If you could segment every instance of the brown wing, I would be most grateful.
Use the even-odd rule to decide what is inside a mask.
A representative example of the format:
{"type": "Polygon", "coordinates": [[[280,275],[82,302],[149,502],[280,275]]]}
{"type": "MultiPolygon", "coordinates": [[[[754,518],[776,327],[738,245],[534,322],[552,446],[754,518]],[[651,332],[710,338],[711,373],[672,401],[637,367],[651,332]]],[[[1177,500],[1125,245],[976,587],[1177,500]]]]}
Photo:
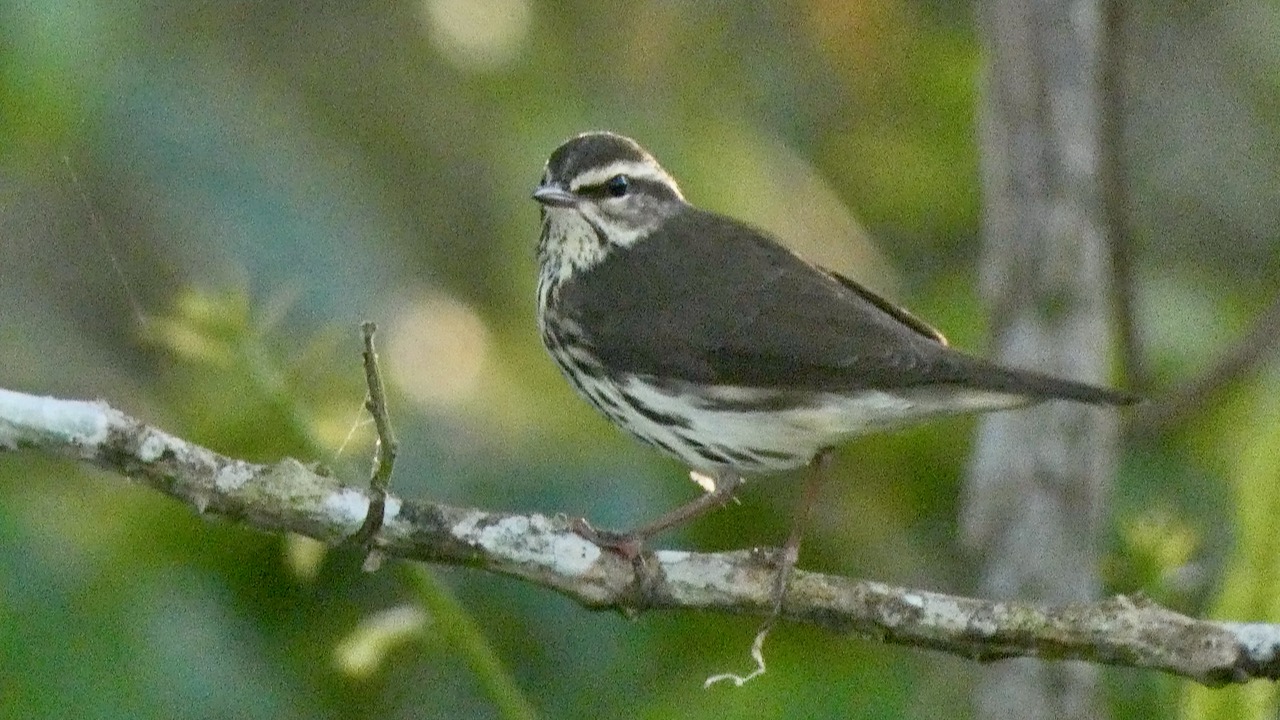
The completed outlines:
{"type": "Polygon", "coordinates": [[[805,262],[761,232],[721,216],[691,209],[673,218],[656,234],[628,248],[615,249],[608,258],[561,288],[561,310],[576,319],[586,338],[610,370],[704,383],[798,390],[907,387],[936,382],[939,353],[944,347],[941,335],[913,316],[857,284],[805,262]]]}

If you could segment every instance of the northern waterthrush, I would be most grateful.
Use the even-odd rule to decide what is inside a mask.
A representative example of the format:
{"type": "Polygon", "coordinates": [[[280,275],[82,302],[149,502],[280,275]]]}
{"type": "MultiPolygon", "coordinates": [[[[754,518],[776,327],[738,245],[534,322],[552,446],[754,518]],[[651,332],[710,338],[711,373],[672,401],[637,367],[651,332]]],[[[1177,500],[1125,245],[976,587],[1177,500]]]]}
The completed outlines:
{"type": "MultiPolygon", "coordinates": [[[[1136,400],[1130,394],[1001,366],[951,349],[941,334],[908,312],[850,279],[803,260],[762,231],[687,203],[673,178],[634,140],[607,132],[591,132],[570,139],[552,153],[534,198],[543,208],[539,246],[538,324],[545,347],[578,393],[620,427],[714,480],[714,491],[618,539],[638,541],[727,500],[744,474],[780,471],[807,465],[847,438],[940,416],[1005,409],[1058,398],[1095,405],[1123,405],[1136,400]]],[[[794,563],[800,535],[794,529],[784,566],[794,563]]]]}

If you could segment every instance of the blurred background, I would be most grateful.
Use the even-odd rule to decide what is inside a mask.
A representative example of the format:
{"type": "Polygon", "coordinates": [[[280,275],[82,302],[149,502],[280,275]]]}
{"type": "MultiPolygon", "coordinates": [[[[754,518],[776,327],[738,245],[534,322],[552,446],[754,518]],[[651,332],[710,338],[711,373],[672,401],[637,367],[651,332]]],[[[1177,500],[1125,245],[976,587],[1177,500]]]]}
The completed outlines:
{"type": "MultiPolygon", "coordinates": [[[[985,319],[976,284],[980,217],[975,115],[982,63],[971,4],[915,0],[760,2],[467,0],[194,2],[3,0],[0,12],[0,388],[109,401],[126,412],[226,454],[263,461],[291,454],[362,482],[373,446],[363,414],[358,321],[377,320],[402,452],[393,487],[402,495],[503,510],[584,515],[604,526],[627,527],[693,496],[684,468],[621,435],[573,395],[542,351],[533,322],[537,209],[528,198],[549,152],[567,136],[602,127],[637,137],[680,181],[690,201],[767,227],[807,255],[905,302],[962,348],[984,353],[985,319]]],[[[394,568],[365,575],[355,555],[196,516],[186,507],[118,478],[26,454],[0,456],[0,717],[389,718],[585,717],[968,717],[972,664],[955,658],[783,625],[768,640],[769,674],[742,689],[700,689],[706,675],[745,670],[757,619],[653,612],[634,620],[586,610],[542,589],[464,569],[432,568],[415,582],[394,568]]],[[[1126,5],[1123,110],[1141,391],[1158,399],[1203,377],[1225,353],[1258,347],[1276,333],[1247,334],[1280,291],[1280,4],[1191,0],[1126,5]]],[[[1260,356],[1158,422],[1133,421],[1112,495],[1105,571],[1109,592],[1144,593],[1183,612],[1241,620],[1280,620],[1280,554],[1272,527],[1280,501],[1280,362],[1260,356]]],[[[974,421],[961,419],[850,443],[810,529],[800,567],[952,592],[972,591],[977,560],[959,548],[956,512],[974,421]]],[[[1114,718],[1275,717],[1276,691],[1267,684],[1210,692],[1153,673],[1107,669],[1108,704],[1114,718]]],[[[750,483],[741,502],[665,539],[664,546],[707,550],[776,544],[785,536],[799,482],[773,477],[750,483]]]]}

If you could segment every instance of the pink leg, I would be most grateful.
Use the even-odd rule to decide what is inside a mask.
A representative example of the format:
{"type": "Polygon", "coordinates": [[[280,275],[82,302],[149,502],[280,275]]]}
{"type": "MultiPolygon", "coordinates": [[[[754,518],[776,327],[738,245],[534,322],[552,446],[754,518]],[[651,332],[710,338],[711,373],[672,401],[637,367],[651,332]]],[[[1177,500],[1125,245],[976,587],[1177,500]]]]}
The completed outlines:
{"type": "Polygon", "coordinates": [[[714,509],[721,507],[731,501],[734,492],[744,483],[740,475],[727,472],[716,473],[714,489],[685,504],[678,507],[645,524],[625,532],[611,532],[594,528],[585,519],[579,518],[573,522],[573,531],[601,547],[611,549],[632,560],[639,556],[645,543],[651,538],[667,530],[684,524],[714,509]]]}

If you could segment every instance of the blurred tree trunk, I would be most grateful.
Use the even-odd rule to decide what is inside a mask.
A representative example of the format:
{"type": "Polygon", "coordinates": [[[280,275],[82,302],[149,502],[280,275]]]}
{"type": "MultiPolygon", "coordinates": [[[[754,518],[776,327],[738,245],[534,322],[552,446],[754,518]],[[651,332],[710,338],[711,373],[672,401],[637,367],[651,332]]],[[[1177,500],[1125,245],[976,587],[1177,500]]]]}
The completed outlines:
{"type": "MultiPolygon", "coordinates": [[[[1086,381],[1102,382],[1109,357],[1108,312],[1109,267],[1099,179],[1101,0],[983,0],[977,16],[987,58],[980,113],[985,215],[982,287],[993,309],[993,356],[1002,363],[1086,381]]],[[[1115,463],[1117,428],[1115,413],[1057,401],[1028,410],[990,415],[983,420],[967,485],[963,522],[966,541],[982,560],[982,595],[994,598],[1022,598],[1050,602],[1082,600],[1097,596],[1100,516],[1115,463]]],[[[975,695],[978,718],[1101,718],[1097,669],[1083,664],[1017,660],[983,668],[975,695]]]]}

